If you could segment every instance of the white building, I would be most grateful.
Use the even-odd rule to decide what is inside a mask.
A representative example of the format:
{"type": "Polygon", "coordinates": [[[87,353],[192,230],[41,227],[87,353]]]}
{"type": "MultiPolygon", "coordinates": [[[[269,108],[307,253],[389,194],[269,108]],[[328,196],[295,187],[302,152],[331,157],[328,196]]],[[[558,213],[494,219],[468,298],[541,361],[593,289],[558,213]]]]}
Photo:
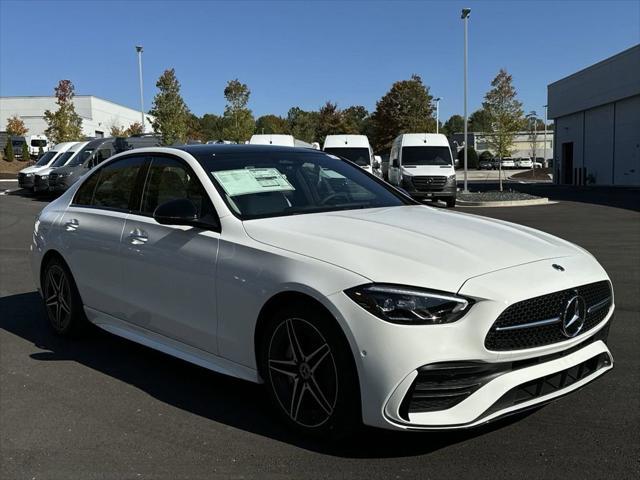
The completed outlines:
{"type": "MultiPolygon", "coordinates": [[[[135,122],[140,123],[142,119],[140,111],[97,97],[88,95],[76,95],[73,100],[76,111],[82,119],[83,134],[88,137],[110,137],[110,130],[114,125],[125,129],[135,122]]],[[[45,110],[56,111],[58,107],[55,96],[16,96],[14,97],[0,97],[0,130],[5,131],[8,118],[17,115],[22,119],[29,130],[27,135],[42,135],[47,127],[44,117],[45,110]]],[[[150,115],[145,115],[145,132],[151,132],[152,128],[148,119],[150,115]]]]}
{"type": "MultiPolygon", "coordinates": [[[[544,131],[540,129],[534,136],[532,132],[527,131],[517,132],[510,149],[512,158],[533,158],[549,160],[553,158],[553,130],[544,131]],[[546,150],[545,147],[545,138],[546,140],[546,150]]],[[[490,145],[491,133],[475,132],[469,132],[469,146],[474,148],[479,155],[486,151],[488,151],[495,155],[490,145]]],[[[459,149],[463,147],[464,133],[457,133],[452,136],[454,146],[459,149]]]]}
{"type": "Polygon", "coordinates": [[[556,170],[554,177],[557,183],[581,185],[591,184],[608,185],[640,185],[640,44],[548,85],[548,115],[555,120],[555,141],[554,162],[556,170]]]}

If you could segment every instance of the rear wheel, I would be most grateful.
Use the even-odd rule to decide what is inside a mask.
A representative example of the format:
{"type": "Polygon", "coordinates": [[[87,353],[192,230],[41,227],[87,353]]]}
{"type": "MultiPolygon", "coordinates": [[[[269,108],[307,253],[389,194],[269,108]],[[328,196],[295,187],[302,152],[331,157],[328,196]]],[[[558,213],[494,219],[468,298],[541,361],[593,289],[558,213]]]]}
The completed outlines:
{"type": "Polygon", "coordinates": [[[360,424],[358,380],[350,350],[346,340],[332,319],[314,309],[301,306],[284,308],[275,314],[265,327],[261,341],[259,357],[260,371],[275,407],[288,424],[307,434],[326,437],[343,437],[360,424]]]}
{"type": "Polygon", "coordinates": [[[84,330],[88,324],[77,288],[72,276],[66,264],[60,258],[53,258],[46,264],[42,278],[42,289],[45,307],[50,327],[59,335],[68,336],[77,334],[84,330]]]}

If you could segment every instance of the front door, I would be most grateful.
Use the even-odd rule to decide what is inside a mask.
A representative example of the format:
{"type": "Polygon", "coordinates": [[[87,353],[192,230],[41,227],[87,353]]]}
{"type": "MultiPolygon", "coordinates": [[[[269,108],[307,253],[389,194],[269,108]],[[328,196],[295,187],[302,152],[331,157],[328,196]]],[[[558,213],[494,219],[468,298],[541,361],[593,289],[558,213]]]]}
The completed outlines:
{"type": "Polygon", "coordinates": [[[215,272],[219,242],[219,231],[185,226],[162,225],[154,220],[153,213],[156,207],[168,201],[180,198],[189,198],[198,206],[201,220],[217,219],[214,209],[202,185],[189,166],[181,159],[165,156],[159,156],[152,159],[147,176],[138,212],[133,212],[128,216],[123,230],[122,247],[123,317],[127,321],[180,342],[215,354],[217,350],[216,334],[217,330],[215,272]]]}

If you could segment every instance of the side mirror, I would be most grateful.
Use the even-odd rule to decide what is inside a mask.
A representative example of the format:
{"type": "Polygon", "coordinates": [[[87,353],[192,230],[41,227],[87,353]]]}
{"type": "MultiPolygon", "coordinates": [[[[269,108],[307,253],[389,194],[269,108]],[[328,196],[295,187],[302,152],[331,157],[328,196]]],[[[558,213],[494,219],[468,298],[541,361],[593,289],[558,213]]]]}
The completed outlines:
{"type": "Polygon", "coordinates": [[[376,160],[375,159],[372,165],[373,169],[379,169],[380,167],[380,162],[376,160]]]}
{"type": "Polygon", "coordinates": [[[183,225],[192,226],[198,223],[198,212],[195,204],[190,199],[184,198],[179,198],[163,203],[156,208],[153,214],[154,219],[159,223],[165,225],[183,225]]]}
{"type": "Polygon", "coordinates": [[[374,157],[373,168],[378,169],[381,167],[382,160],[380,156],[376,155],[374,155],[374,157]]]}
{"type": "Polygon", "coordinates": [[[400,168],[399,161],[397,158],[392,160],[392,167],[396,168],[400,168]]]}

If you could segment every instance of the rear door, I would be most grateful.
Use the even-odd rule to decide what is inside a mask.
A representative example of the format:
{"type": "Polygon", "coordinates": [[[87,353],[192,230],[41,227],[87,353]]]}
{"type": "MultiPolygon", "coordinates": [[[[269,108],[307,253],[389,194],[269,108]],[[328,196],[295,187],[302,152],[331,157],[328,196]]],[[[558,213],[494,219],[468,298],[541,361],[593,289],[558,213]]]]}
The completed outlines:
{"type": "Polygon", "coordinates": [[[85,306],[116,316],[119,310],[118,305],[122,287],[120,265],[120,243],[125,222],[134,194],[136,183],[140,181],[145,161],[144,157],[136,155],[120,159],[92,172],[77,191],[71,204],[61,219],[63,254],[68,262],[77,284],[85,306]]]}
{"type": "Polygon", "coordinates": [[[125,223],[122,241],[122,273],[123,285],[122,310],[125,320],[188,345],[213,353],[217,352],[217,326],[215,274],[219,243],[220,231],[218,227],[209,229],[159,224],[153,217],[156,207],[168,201],[180,198],[189,198],[197,205],[201,221],[219,225],[216,212],[204,188],[188,164],[182,159],[171,156],[158,156],[152,158],[141,198],[139,211],[131,213],[125,223]]]}

